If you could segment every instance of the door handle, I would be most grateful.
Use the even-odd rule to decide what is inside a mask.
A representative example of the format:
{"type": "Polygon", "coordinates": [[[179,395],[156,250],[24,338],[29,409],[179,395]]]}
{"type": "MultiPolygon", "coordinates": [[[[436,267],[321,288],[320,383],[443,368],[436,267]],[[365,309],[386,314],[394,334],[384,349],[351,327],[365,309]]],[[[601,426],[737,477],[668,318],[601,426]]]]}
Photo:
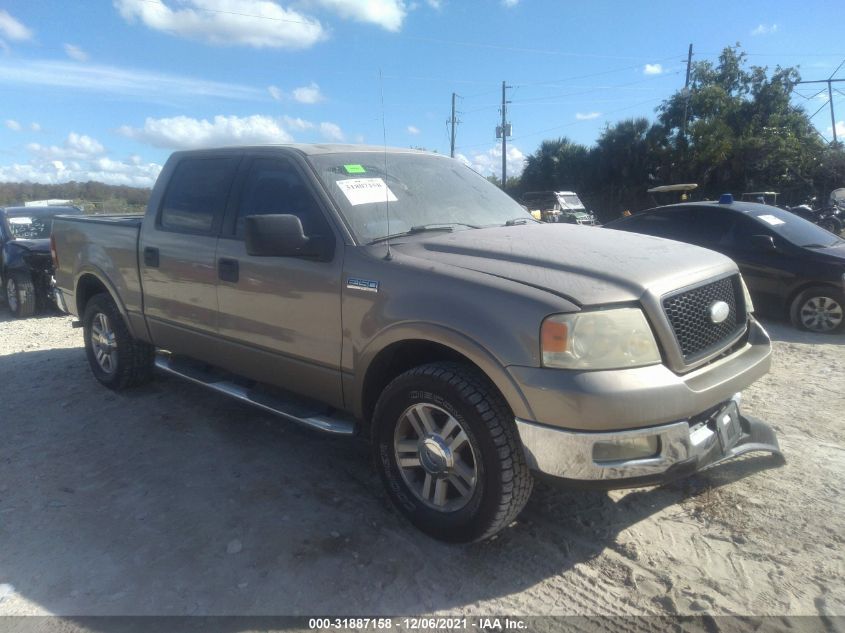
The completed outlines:
{"type": "Polygon", "coordinates": [[[143,253],[143,257],[145,266],[159,268],[159,249],[152,247],[145,247],[143,253]]]}
{"type": "Polygon", "coordinates": [[[218,276],[221,281],[236,282],[239,280],[239,264],[238,260],[223,258],[218,259],[218,276]]]}

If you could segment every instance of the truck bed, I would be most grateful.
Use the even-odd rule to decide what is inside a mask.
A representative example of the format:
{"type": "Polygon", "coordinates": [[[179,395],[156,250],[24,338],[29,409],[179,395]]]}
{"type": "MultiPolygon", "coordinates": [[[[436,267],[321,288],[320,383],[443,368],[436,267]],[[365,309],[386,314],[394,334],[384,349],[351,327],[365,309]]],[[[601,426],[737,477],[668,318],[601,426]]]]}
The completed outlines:
{"type": "Polygon", "coordinates": [[[78,312],[74,293],[79,278],[87,274],[93,275],[103,282],[111,285],[115,296],[120,298],[127,315],[142,314],[142,297],[138,261],[138,244],[143,215],[111,215],[79,216],[59,215],[53,221],[53,235],[58,262],[55,273],[56,286],[62,292],[69,311],[74,314],[78,312]]]}

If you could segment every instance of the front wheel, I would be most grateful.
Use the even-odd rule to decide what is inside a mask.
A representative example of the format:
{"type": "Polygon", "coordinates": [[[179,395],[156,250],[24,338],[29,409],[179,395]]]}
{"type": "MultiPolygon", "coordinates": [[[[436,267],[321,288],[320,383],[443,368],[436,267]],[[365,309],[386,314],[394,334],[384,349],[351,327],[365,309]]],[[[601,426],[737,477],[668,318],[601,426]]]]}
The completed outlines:
{"type": "Polygon", "coordinates": [[[36,297],[35,288],[31,276],[25,273],[19,272],[11,272],[6,280],[5,289],[7,305],[12,313],[16,318],[27,318],[33,316],[36,310],[36,297]]]}
{"type": "Polygon", "coordinates": [[[89,364],[94,375],[100,383],[113,390],[120,390],[145,383],[151,379],[153,370],[154,354],[153,346],[133,338],[130,333],[116,305],[108,294],[98,294],[89,300],[85,308],[82,321],[84,330],[84,343],[89,364]]]}
{"type": "Polygon", "coordinates": [[[470,542],[492,536],[513,521],[527,502],[533,488],[533,480],[527,466],[512,414],[506,402],[486,377],[474,368],[456,363],[431,363],[408,371],[391,382],[379,398],[374,415],[373,443],[376,462],[391,500],[416,527],[438,539],[454,542],[470,542]]]}
{"type": "Polygon", "coordinates": [[[810,331],[822,333],[833,333],[842,331],[845,326],[845,294],[833,288],[827,287],[813,287],[801,292],[794,300],[791,309],[791,318],[794,326],[810,331]]]}

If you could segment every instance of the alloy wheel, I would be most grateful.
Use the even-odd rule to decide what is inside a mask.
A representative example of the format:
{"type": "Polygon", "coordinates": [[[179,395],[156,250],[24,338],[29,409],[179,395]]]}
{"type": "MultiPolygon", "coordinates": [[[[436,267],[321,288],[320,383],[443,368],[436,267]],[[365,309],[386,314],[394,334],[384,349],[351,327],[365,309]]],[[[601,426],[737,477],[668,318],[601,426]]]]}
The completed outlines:
{"type": "Polygon", "coordinates": [[[13,313],[17,313],[18,307],[18,293],[15,279],[10,277],[7,281],[6,286],[6,294],[8,307],[13,313]]]}
{"type": "Polygon", "coordinates": [[[99,311],[94,317],[91,324],[91,343],[95,358],[102,371],[108,374],[114,373],[118,360],[116,337],[114,332],[110,324],[108,316],[99,311]]]}
{"type": "Polygon", "coordinates": [[[436,405],[424,403],[411,406],[401,415],[394,433],[394,448],[396,461],[403,479],[413,494],[428,507],[443,512],[451,512],[461,509],[470,501],[477,487],[478,475],[476,452],[465,430],[454,416],[436,405]]]}
{"type": "Polygon", "coordinates": [[[829,332],[839,327],[843,321],[843,308],[834,298],[823,296],[815,296],[806,300],[801,307],[799,313],[799,317],[802,324],[807,329],[818,332],[829,332]]]}

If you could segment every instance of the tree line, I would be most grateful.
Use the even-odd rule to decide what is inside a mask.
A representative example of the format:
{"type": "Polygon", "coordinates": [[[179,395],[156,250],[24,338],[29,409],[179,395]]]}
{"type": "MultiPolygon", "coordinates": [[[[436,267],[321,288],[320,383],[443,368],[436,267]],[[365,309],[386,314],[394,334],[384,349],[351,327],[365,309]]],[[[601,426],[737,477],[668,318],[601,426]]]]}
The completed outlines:
{"type": "Polygon", "coordinates": [[[0,183],[0,206],[23,205],[26,201],[52,199],[72,200],[74,204],[83,206],[88,213],[131,213],[144,211],[150,194],[150,189],[109,185],[96,181],[82,182],[72,182],[58,184],[20,183],[0,183]]]}
{"type": "Polygon", "coordinates": [[[828,144],[814,128],[806,111],[790,103],[790,96],[800,77],[798,69],[777,67],[770,73],[766,67],[747,66],[746,57],[738,45],[724,49],[716,63],[702,61],[692,64],[690,89],[676,92],[658,107],[656,121],[636,117],[607,126],[592,148],[562,138],[544,141],[528,159],[520,179],[508,181],[508,192],[517,199],[528,190],[574,190],[604,222],[618,216],[624,209],[634,211],[656,205],[646,190],[657,185],[697,183],[696,199],[713,199],[726,192],[775,191],[780,193],[779,203],[800,204],[815,196],[823,203],[832,189],[845,186],[845,153],[842,143],[828,144]]]}

